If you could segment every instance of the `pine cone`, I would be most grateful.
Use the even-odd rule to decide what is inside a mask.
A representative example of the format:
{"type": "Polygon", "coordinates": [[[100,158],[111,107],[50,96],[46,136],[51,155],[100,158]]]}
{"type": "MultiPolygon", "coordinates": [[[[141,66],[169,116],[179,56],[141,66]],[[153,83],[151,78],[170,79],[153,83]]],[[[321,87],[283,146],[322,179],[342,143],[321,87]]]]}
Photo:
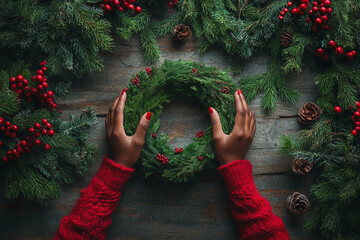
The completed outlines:
{"type": "Polygon", "coordinates": [[[280,39],[282,47],[286,48],[289,47],[292,41],[292,34],[288,32],[284,32],[281,34],[281,38],[280,39]]]}
{"type": "Polygon", "coordinates": [[[322,111],[321,111],[320,107],[313,103],[309,102],[310,103],[306,103],[299,111],[298,120],[301,124],[311,124],[317,120],[321,115],[322,111]]]}
{"type": "Polygon", "coordinates": [[[172,35],[174,40],[185,41],[189,39],[191,37],[192,33],[191,29],[183,24],[180,24],[176,26],[175,27],[172,31],[172,35]]]}
{"type": "Polygon", "coordinates": [[[306,196],[298,192],[294,192],[294,193],[288,196],[286,201],[288,209],[294,214],[302,214],[306,213],[309,209],[310,205],[310,203],[306,196]]]}
{"type": "Polygon", "coordinates": [[[301,175],[306,174],[310,172],[313,166],[313,163],[311,162],[309,162],[303,159],[293,159],[291,166],[293,171],[297,174],[301,175]]]}

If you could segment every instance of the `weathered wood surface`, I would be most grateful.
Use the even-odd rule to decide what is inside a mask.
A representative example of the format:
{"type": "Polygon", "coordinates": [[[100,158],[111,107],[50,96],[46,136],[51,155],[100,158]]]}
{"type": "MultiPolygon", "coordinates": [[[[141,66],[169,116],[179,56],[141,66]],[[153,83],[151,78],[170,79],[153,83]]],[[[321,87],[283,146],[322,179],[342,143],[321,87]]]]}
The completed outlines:
{"type": "MultiPolygon", "coordinates": [[[[237,232],[229,211],[229,204],[224,186],[218,174],[214,171],[206,176],[201,177],[186,186],[170,186],[159,183],[149,183],[139,174],[135,174],[125,187],[119,206],[113,216],[113,222],[107,239],[236,239],[237,232]]],[[[51,239],[58,227],[62,217],[70,213],[79,196],[80,190],[86,187],[96,172],[102,160],[102,156],[108,152],[105,141],[105,129],[104,118],[112,101],[127,84],[134,74],[149,65],[144,62],[138,39],[134,38],[129,41],[116,40],[113,53],[104,53],[105,63],[105,70],[73,84],[71,93],[60,105],[65,117],[87,106],[94,106],[100,122],[90,131],[90,139],[99,146],[102,152],[90,169],[88,176],[74,185],[65,188],[61,197],[48,207],[42,208],[28,206],[24,207],[7,202],[2,195],[0,201],[0,239],[51,239]]],[[[312,81],[316,74],[306,67],[304,72],[296,76],[289,76],[288,84],[303,95],[295,104],[278,102],[275,112],[268,114],[262,113],[260,106],[260,95],[250,105],[257,118],[257,131],[252,145],[247,157],[253,164],[255,182],[260,193],[269,200],[273,209],[284,221],[291,238],[296,240],[317,239],[313,236],[307,236],[302,231],[304,216],[294,217],[285,208],[285,198],[294,191],[306,193],[313,178],[295,176],[290,169],[290,159],[286,156],[277,155],[275,150],[281,134],[295,133],[299,128],[295,115],[303,104],[316,99],[316,91],[312,81]]],[[[186,146],[195,132],[203,129],[208,118],[207,111],[184,100],[173,102],[166,106],[161,121],[161,130],[169,135],[171,145],[178,147],[186,146]]],[[[197,53],[196,40],[192,39],[181,46],[174,45],[170,37],[167,36],[159,40],[162,53],[161,59],[186,59],[200,61],[206,64],[227,68],[239,63],[238,59],[229,56],[220,50],[214,49],[203,55],[197,53]]],[[[264,55],[254,57],[242,63],[244,67],[243,75],[264,73],[267,68],[268,57],[264,55]]],[[[241,75],[233,76],[236,81],[241,75]]]]}

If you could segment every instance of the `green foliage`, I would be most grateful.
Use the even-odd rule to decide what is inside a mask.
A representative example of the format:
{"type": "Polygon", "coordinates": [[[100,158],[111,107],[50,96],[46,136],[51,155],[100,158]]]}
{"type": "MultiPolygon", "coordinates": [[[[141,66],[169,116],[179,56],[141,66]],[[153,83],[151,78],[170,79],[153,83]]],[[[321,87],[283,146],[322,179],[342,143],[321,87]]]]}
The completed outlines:
{"type": "MultiPolygon", "coordinates": [[[[17,143],[29,136],[28,129],[38,122],[45,118],[51,123],[52,128],[55,132],[55,136],[42,135],[38,138],[43,143],[47,143],[51,147],[49,151],[44,150],[42,146],[29,145],[31,153],[22,153],[19,158],[0,163],[0,174],[3,178],[2,183],[5,190],[5,197],[10,200],[17,200],[31,202],[36,202],[43,205],[49,203],[49,201],[58,197],[61,192],[61,187],[65,184],[73,183],[79,177],[83,177],[87,172],[88,165],[93,161],[98,152],[97,148],[92,144],[88,143],[86,137],[86,130],[90,127],[96,125],[96,116],[92,108],[85,109],[79,116],[71,116],[70,121],[64,121],[59,118],[59,113],[42,108],[35,102],[31,102],[19,101],[19,97],[12,91],[8,89],[9,81],[9,76],[3,69],[0,73],[0,83],[1,87],[0,98],[0,116],[11,123],[17,125],[19,129],[15,140],[0,133],[0,140],[3,144],[0,147],[0,156],[1,158],[7,155],[7,151],[15,148],[17,143]]],[[[56,95],[63,96],[70,84],[60,84],[53,90],[56,95]]],[[[12,76],[22,72],[30,76],[29,71],[20,71],[17,73],[10,70],[12,76]]]]}
{"type": "Polygon", "coordinates": [[[353,123],[350,119],[352,111],[345,111],[341,116],[334,116],[332,113],[323,115],[320,120],[310,128],[298,132],[296,137],[286,136],[282,137],[279,152],[288,154],[295,158],[300,158],[314,163],[315,167],[319,170],[319,175],[317,181],[312,185],[310,190],[313,209],[312,213],[305,223],[305,229],[309,232],[320,232],[324,239],[340,240],[345,239],[359,239],[360,235],[360,223],[359,219],[360,209],[360,179],[359,175],[360,167],[360,144],[358,135],[355,137],[350,133],[353,128],[353,123]]]}
{"type": "Polygon", "coordinates": [[[205,170],[213,169],[217,165],[215,159],[212,143],[212,134],[210,121],[207,125],[204,136],[200,138],[195,138],[195,132],[193,142],[184,149],[183,153],[179,154],[175,154],[174,149],[171,149],[168,143],[168,137],[164,134],[160,134],[154,139],[151,134],[156,132],[160,124],[159,118],[162,112],[163,105],[176,98],[190,98],[204,106],[204,110],[211,106],[215,108],[219,113],[221,119],[224,132],[229,133],[232,129],[234,122],[235,111],[233,94],[228,94],[221,93],[222,87],[227,87],[231,93],[235,92],[236,88],[227,72],[218,69],[214,67],[208,67],[198,63],[187,61],[165,61],[163,65],[153,68],[149,77],[144,70],[137,75],[140,82],[140,87],[130,83],[127,93],[132,98],[128,98],[125,110],[125,129],[128,134],[133,134],[136,129],[138,121],[145,112],[150,111],[153,113],[148,131],[145,140],[145,144],[140,158],[141,166],[144,171],[146,177],[153,176],[160,176],[164,181],[175,183],[182,182],[186,182],[191,180],[205,170]],[[156,158],[158,153],[165,155],[169,159],[169,163],[165,165],[161,164],[156,158]],[[198,160],[199,155],[204,157],[203,161],[198,160]],[[191,72],[194,67],[198,73],[191,72]]]}

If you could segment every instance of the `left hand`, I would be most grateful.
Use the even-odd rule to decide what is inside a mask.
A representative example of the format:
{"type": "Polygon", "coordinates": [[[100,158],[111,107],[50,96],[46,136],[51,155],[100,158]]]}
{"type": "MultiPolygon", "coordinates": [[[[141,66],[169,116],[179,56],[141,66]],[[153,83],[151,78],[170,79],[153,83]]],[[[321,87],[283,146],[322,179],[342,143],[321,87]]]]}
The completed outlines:
{"type": "Polygon", "coordinates": [[[125,167],[131,168],[137,161],[140,155],[143,146],[146,133],[149,126],[151,116],[151,112],[145,113],[140,120],[136,131],[133,136],[127,136],[124,129],[123,122],[124,117],[123,112],[125,107],[126,97],[126,93],[127,89],[126,87],[118,97],[117,97],[109,111],[109,112],[105,119],[106,123],[107,132],[107,136],[111,146],[111,157],[113,161],[125,167]]]}

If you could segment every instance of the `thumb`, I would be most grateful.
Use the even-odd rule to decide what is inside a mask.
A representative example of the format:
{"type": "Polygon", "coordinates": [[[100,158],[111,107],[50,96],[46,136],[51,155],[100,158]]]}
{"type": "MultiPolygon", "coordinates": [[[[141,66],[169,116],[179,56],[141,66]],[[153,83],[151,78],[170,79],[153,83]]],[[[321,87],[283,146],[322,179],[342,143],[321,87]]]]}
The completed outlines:
{"type": "Polygon", "coordinates": [[[135,133],[133,137],[137,140],[142,142],[143,144],[145,137],[146,133],[150,123],[151,116],[151,112],[147,112],[142,116],[140,120],[137,128],[135,133]]]}
{"type": "Polygon", "coordinates": [[[213,130],[213,139],[216,139],[221,138],[224,133],[223,132],[221,123],[219,114],[218,113],[214,108],[210,107],[208,108],[209,112],[212,126],[213,130]]]}

